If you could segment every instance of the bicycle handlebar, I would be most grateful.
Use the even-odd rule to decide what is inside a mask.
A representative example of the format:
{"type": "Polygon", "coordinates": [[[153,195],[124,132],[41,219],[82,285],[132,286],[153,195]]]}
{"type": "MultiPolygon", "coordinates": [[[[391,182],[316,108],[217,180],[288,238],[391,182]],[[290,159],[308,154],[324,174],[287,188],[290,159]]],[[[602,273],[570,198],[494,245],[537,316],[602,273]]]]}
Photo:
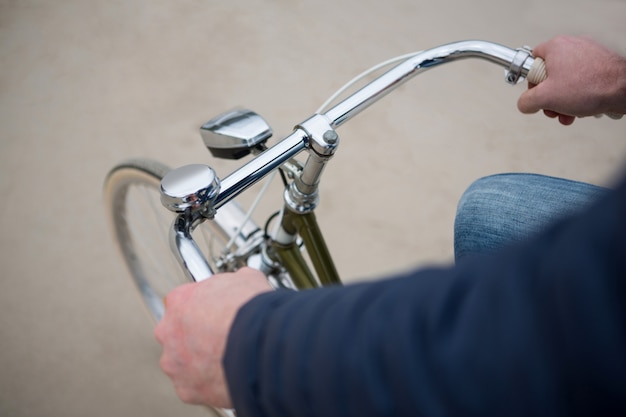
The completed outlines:
{"type": "MultiPolygon", "coordinates": [[[[304,196],[303,200],[293,202],[304,206],[314,207],[317,190],[317,184],[325,163],[332,155],[337,144],[335,129],[416,75],[441,64],[468,58],[480,58],[507,68],[506,81],[511,84],[516,84],[527,76],[535,60],[532,56],[529,48],[512,49],[498,44],[484,41],[462,41],[444,45],[415,54],[391,69],[322,114],[316,114],[298,125],[292,133],[219,182],[208,187],[220,191],[212,201],[208,201],[197,214],[184,213],[179,215],[171,228],[170,242],[179,260],[193,280],[202,280],[211,275],[210,268],[191,236],[191,232],[205,213],[212,213],[220,207],[304,150],[310,149],[310,156],[301,175],[292,185],[301,185],[307,192],[294,191],[294,200],[304,196]]],[[[205,185],[201,183],[201,192],[206,193],[205,185]]]]}
{"type": "Polygon", "coordinates": [[[526,77],[534,61],[529,48],[512,49],[498,44],[484,41],[461,41],[444,45],[421,52],[409,58],[367,85],[357,92],[332,108],[325,113],[333,126],[338,127],[355,115],[416,75],[439,65],[457,60],[471,58],[481,58],[500,65],[508,69],[506,81],[513,84],[526,77]]]}
{"type": "MultiPolygon", "coordinates": [[[[511,84],[515,84],[526,77],[534,61],[529,48],[512,49],[492,42],[473,40],[475,41],[461,41],[440,46],[419,53],[402,62],[377,78],[321,115],[332,129],[338,127],[416,75],[439,65],[462,59],[473,58],[480,58],[507,68],[506,81],[511,84]]],[[[218,208],[261,179],[274,169],[282,165],[298,153],[308,147],[311,139],[311,132],[306,132],[297,127],[294,132],[222,180],[220,192],[214,204],[214,208],[218,208]]],[[[322,136],[326,132],[315,132],[322,136]]]]}

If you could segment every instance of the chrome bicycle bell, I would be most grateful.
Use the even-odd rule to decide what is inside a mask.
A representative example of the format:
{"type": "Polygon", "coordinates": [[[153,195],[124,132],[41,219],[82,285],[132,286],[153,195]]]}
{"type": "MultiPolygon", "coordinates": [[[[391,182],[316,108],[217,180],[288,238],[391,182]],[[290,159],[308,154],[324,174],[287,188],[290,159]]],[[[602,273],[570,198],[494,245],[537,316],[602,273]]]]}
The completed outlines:
{"type": "Polygon", "coordinates": [[[206,211],[203,215],[212,216],[213,208],[213,203],[219,194],[220,188],[220,182],[215,172],[211,167],[201,164],[193,164],[174,169],[165,175],[161,182],[161,203],[170,210],[177,213],[182,213],[188,210],[192,213],[206,211]]]}

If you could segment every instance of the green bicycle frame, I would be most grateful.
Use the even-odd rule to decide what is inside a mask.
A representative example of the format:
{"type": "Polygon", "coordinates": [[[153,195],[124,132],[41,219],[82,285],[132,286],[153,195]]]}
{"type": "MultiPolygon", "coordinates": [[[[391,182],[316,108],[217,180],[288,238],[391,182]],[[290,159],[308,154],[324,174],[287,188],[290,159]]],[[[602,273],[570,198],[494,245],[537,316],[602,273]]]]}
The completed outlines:
{"type": "Polygon", "coordinates": [[[317,281],[302,254],[299,246],[295,241],[287,245],[280,244],[275,241],[271,243],[271,252],[285,268],[298,289],[307,289],[330,285],[341,284],[339,276],[316,219],[314,212],[297,213],[286,208],[282,217],[282,228],[291,235],[300,235],[317,275],[317,281]]]}

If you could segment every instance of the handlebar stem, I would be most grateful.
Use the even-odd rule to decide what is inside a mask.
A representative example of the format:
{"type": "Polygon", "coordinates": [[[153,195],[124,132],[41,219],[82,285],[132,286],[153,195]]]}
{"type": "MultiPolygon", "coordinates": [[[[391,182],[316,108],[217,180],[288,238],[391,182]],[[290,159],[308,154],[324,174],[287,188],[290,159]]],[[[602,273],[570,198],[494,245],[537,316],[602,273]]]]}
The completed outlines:
{"type": "Polygon", "coordinates": [[[299,193],[306,194],[315,194],[322,173],[327,162],[334,154],[337,148],[339,141],[339,137],[325,116],[316,114],[300,124],[296,127],[306,132],[309,138],[310,149],[309,156],[301,174],[296,178],[295,183],[299,193]]]}

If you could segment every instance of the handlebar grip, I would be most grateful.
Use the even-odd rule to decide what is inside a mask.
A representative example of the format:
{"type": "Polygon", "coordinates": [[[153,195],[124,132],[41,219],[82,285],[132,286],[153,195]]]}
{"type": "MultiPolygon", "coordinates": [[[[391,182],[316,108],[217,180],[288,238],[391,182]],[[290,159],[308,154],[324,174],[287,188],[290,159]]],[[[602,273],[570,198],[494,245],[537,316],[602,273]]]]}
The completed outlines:
{"type": "Polygon", "coordinates": [[[545,63],[543,59],[539,57],[535,57],[527,76],[528,82],[535,84],[539,84],[547,79],[547,74],[545,68],[545,63]]]}
{"type": "MultiPolygon", "coordinates": [[[[545,63],[543,59],[539,57],[535,57],[527,76],[528,82],[535,84],[539,84],[544,81],[547,77],[547,73],[545,69],[545,63]]],[[[605,113],[606,116],[612,119],[617,120],[621,119],[623,115],[618,113],[605,113]]],[[[596,116],[601,118],[601,115],[596,116]]]]}

